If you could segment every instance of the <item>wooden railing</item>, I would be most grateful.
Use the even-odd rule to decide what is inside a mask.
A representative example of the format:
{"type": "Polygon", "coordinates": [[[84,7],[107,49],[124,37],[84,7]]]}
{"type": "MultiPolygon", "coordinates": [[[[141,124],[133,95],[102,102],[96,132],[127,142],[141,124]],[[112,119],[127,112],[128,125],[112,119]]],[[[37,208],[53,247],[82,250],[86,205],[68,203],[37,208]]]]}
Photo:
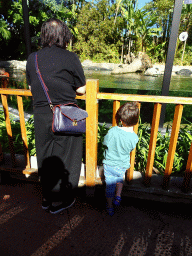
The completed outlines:
{"type": "MultiPolygon", "coordinates": [[[[146,186],[150,186],[150,181],[152,176],[152,172],[154,161],[156,142],[160,118],[161,108],[163,103],[168,103],[175,104],[175,111],[169,147],[167,161],[164,174],[162,187],[167,188],[169,184],[170,176],[172,172],[174,157],[181,121],[183,106],[188,104],[192,105],[192,98],[171,97],[157,96],[150,96],[109,93],[99,93],[99,80],[88,79],[86,86],[86,96],[78,96],[77,99],[81,99],[86,101],[86,109],[88,113],[88,117],[86,123],[86,186],[95,186],[96,179],[97,157],[97,143],[98,121],[98,100],[113,100],[113,107],[112,126],[116,125],[115,114],[120,105],[120,101],[138,101],[142,106],[142,102],[150,102],[154,103],[154,107],[152,124],[148,156],[147,165],[145,172],[144,182],[146,186]]],[[[24,172],[31,171],[25,124],[22,96],[32,96],[30,90],[10,89],[0,89],[1,98],[4,110],[7,131],[12,162],[12,169],[15,169],[15,156],[8,108],[7,97],[9,95],[16,95],[17,98],[20,121],[22,138],[24,146],[25,164],[24,172]]],[[[189,152],[183,184],[183,187],[187,190],[189,187],[192,170],[192,145],[189,152]]],[[[133,178],[134,166],[136,150],[131,152],[131,166],[127,173],[127,180],[130,182],[133,178]]],[[[134,130],[137,134],[138,129],[138,125],[134,126],[134,130]]],[[[1,144],[0,146],[0,152],[1,150],[1,144]]]]}

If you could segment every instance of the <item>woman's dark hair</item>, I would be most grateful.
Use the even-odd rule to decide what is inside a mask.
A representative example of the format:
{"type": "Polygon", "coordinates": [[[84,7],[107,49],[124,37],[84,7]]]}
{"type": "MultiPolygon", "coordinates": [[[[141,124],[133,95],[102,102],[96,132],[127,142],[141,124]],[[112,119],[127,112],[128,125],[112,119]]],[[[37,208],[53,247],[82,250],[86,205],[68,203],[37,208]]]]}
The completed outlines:
{"type": "Polygon", "coordinates": [[[43,47],[55,45],[61,48],[66,48],[67,43],[69,43],[69,42],[72,37],[72,35],[68,28],[66,24],[58,19],[52,18],[43,23],[42,27],[41,28],[41,42],[43,47]]]}
{"type": "Polygon", "coordinates": [[[137,124],[138,123],[139,115],[139,109],[138,102],[130,102],[123,104],[118,110],[115,117],[116,119],[117,124],[119,124],[120,121],[122,121],[128,126],[133,126],[137,124]]]}

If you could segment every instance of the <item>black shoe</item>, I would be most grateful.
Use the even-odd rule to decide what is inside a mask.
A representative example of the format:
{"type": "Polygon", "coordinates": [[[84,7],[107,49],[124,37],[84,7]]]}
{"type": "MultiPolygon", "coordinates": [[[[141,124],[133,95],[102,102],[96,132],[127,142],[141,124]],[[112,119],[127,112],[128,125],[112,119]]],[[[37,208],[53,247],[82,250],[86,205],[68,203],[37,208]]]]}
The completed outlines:
{"type": "Polygon", "coordinates": [[[49,209],[50,205],[51,207],[51,202],[45,199],[43,199],[42,202],[42,209],[46,210],[49,209]]]}
{"type": "Polygon", "coordinates": [[[72,199],[74,200],[64,202],[60,204],[57,206],[55,206],[51,205],[50,209],[50,213],[52,214],[56,214],[70,207],[75,203],[76,199],[72,199]]]}

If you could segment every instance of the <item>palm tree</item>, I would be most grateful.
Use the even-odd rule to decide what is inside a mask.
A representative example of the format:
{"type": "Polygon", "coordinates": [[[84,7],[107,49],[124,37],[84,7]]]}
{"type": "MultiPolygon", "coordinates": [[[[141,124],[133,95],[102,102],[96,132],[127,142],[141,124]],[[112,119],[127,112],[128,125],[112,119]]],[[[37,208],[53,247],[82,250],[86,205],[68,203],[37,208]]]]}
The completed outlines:
{"type": "MultiPolygon", "coordinates": [[[[116,7],[115,17],[114,21],[114,25],[115,25],[118,14],[120,12],[125,21],[126,26],[124,30],[125,35],[123,36],[126,38],[128,38],[128,56],[130,56],[131,40],[130,36],[133,32],[135,27],[134,24],[135,13],[137,9],[137,0],[117,0],[116,7]]],[[[123,41],[122,47],[121,62],[122,62],[123,57],[124,39],[123,41]]]]}
{"type": "Polygon", "coordinates": [[[140,37],[141,37],[142,45],[142,52],[145,52],[146,50],[147,44],[152,40],[154,36],[158,36],[162,29],[161,27],[155,27],[157,21],[157,17],[149,12],[138,10],[135,14],[135,18],[136,34],[137,38],[140,37]]]}

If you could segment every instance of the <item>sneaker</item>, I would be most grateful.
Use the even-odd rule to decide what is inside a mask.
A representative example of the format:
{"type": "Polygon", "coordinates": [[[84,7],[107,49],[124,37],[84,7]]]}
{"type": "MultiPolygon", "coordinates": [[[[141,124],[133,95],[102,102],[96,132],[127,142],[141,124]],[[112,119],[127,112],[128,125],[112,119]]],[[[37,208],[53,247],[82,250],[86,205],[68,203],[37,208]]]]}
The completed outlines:
{"type": "Polygon", "coordinates": [[[56,214],[70,207],[75,203],[76,199],[73,199],[73,200],[69,202],[69,201],[64,202],[56,206],[55,206],[52,204],[50,208],[50,213],[52,214],[56,214]]]}
{"type": "Polygon", "coordinates": [[[42,209],[45,210],[49,209],[50,205],[51,207],[51,202],[45,199],[43,199],[42,202],[42,209]]]}
{"type": "Polygon", "coordinates": [[[120,206],[121,200],[122,200],[121,197],[117,196],[114,198],[113,204],[116,206],[120,206]]]}
{"type": "Polygon", "coordinates": [[[114,208],[111,208],[107,207],[107,211],[110,216],[113,216],[114,214],[114,208]]]}

